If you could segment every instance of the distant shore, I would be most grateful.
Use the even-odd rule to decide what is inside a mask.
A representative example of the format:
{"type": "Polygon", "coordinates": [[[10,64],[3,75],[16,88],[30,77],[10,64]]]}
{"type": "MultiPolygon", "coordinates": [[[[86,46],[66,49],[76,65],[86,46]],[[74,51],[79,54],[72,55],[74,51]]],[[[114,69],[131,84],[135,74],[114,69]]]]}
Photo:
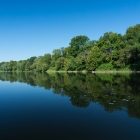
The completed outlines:
{"type": "MultiPolygon", "coordinates": [[[[100,70],[96,71],[85,71],[87,70],[79,71],[64,71],[60,70],[62,71],[49,70],[45,72],[50,73],[57,73],[55,72],[62,73],[94,73],[92,74],[97,73],[140,73],[140,71],[126,70],[104,70],[98,71],[100,70]]],[[[1,72],[36,72],[34,71],[0,71],[1,72]]]]}
{"type": "Polygon", "coordinates": [[[49,71],[51,70],[47,71],[48,73],[51,72],[58,72],[63,73],[67,72],[70,73],[140,73],[140,71],[135,71],[129,70],[125,71],[127,70],[117,70],[119,71],[115,70],[111,70],[113,71],[109,70],[95,71],[49,71]]]}
{"type": "Polygon", "coordinates": [[[90,71],[93,73],[140,73],[140,71],[136,71],[128,70],[129,71],[123,70],[119,70],[121,71],[117,70],[119,71],[115,70],[114,71],[108,70],[103,71],[105,70],[101,71],[90,71]]]}

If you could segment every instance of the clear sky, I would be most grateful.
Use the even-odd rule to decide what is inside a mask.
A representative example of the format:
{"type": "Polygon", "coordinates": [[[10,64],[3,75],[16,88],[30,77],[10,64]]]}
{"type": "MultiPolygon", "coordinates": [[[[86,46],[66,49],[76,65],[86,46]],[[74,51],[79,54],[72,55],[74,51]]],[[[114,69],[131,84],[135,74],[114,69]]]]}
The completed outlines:
{"type": "Polygon", "coordinates": [[[78,35],[84,35],[88,36],[92,40],[96,40],[106,32],[110,31],[125,34],[126,29],[131,26],[133,26],[140,23],[140,0],[0,0],[0,62],[4,61],[17,60],[15,61],[22,60],[32,57],[30,56],[38,56],[43,55],[47,53],[51,53],[55,49],[68,46],[71,39],[72,38],[78,35]]]}

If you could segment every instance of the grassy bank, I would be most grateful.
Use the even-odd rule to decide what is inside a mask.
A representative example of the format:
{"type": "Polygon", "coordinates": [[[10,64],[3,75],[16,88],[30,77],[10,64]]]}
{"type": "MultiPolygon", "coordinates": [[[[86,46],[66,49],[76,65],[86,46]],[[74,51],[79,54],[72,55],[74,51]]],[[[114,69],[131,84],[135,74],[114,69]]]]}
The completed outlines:
{"type": "MultiPolygon", "coordinates": [[[[60,71],[52,70],[48,70],[45,72],[50,73],[57,73],[55,72],[62,73],[140,73],[140,71],[126,70],[103,70],[89,71],[84,70],[82,71],[73,71],[59,70],[60,71]]],[[[32,72],[30,73],[34,72],[33,73],[36,71],[0,71],[1,72],[14,72],[18,73],[23,72],[32,72]]]]}
{"type": "Polygon", "coordinates": [[[140,73],[140,71],[136,71],[128,70],[99,70],[101,71],[97,70],[99,71],[92,71],[92,73],[140,73]]]}

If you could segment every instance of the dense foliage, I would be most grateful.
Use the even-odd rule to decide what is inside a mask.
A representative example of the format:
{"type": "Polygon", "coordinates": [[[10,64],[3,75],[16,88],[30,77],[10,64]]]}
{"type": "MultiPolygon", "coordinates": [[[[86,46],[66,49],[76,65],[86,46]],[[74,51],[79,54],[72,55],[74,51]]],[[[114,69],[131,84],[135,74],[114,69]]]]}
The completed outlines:
{"type": "Polygon", "coordinates": [[[123,35],[111,32],[107,32],[97,40],[91,40],[86,36],[77,36],[71,39],[71,40],[68,47],[63,47],[59,49],[55,49],[52,54],[46,54],[43,56],[35,57],[35,56],[30,58],[26,60],[15,61],[11,60],[10,62],[1,62],[0,65],[0,70],[5,71],[34,71],[41,72],[49,70],[64,70],[68,71],[81,70],[117,70],[121,69],[130,70],[139,70],[140,68],[140,24],[128,28],[126,31],[125,35],[123,35]]]}

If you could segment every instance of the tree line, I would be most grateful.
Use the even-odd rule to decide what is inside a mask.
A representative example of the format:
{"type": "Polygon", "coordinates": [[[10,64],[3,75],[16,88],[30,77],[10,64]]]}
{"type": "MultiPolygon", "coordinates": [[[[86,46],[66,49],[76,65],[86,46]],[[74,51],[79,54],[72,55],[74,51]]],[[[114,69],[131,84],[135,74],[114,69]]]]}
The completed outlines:
{"type": "Polygon", "coordinates": [[[100,40],[90,40],[87,36],[83,35],[77,36],[72,38],[69,44],[70,45],[66,47],[62,47],[59,49],[54,49],[52,53],[53,54],[48,53],[43,56],[36,57],[36,56],[31,57],[26,60],[22,60],[16,61],[12,60],[8,62],[1,62],[0,65],[0,70],[5,71],[29,71],[44,72],[48,70],[65,71],[80,71],[85,70],[89,71],[100,70],[134,70],[139,70],[140,68],[140,24],[137,24],[137,25],[127,28],[126,33],[123,35],[117,33],[109,32],[103,33],[105,34],[98,39],[100,40]]]}

